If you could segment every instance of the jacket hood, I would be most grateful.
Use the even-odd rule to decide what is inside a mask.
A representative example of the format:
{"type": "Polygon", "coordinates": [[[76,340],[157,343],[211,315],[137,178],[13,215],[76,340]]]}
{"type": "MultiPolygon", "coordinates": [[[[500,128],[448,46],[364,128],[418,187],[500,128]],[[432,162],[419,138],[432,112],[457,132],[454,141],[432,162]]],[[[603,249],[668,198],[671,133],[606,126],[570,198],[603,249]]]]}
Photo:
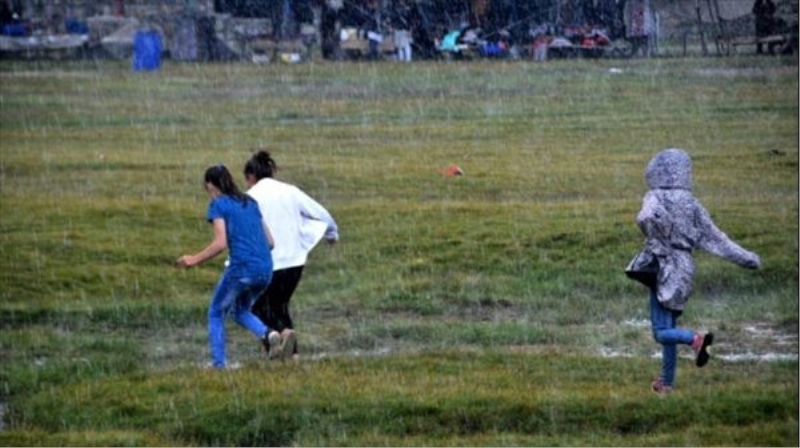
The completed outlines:
{"type": "Polygon", "coordinates": [[[645,177],[650,189],[679,189],[691,191],[693,187],[692,180],[692,166],[691,159],[685,151],[680,149],[671,148],[663,150],[654,156],[647,165],[645,173],[645,177]]]}

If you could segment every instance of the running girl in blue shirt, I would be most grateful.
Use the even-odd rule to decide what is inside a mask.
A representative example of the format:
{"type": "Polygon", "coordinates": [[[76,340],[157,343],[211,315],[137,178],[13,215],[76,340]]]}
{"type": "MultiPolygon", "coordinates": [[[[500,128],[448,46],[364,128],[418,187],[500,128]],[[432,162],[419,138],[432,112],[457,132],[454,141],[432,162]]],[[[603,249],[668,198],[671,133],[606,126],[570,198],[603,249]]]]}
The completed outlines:
{"type": "Polygon", "coordinates": [[[204,178],[206,191],[211,197],[207,217],[213,228],[214,238],[208,246],[196,254],[182,256],[176,261],[180,267],[187,268],[198,265],[218,255],[227,248],[229,252],[229,262],[216,287],[208,310],[208,333],[213,367],[219,369],[226,368],[225,335],[225,317],[232,313],[236,322],[251,332],[264,343],[276,348],[280,342],[280,335],[270,329],[250,311],[254,302],[270,284],[273,268],[271,250],[274,245],[271,233],[264,223],[257,203],[238,189],[230,173],[224,165],[216,165],[207,169],[204,178]]]}

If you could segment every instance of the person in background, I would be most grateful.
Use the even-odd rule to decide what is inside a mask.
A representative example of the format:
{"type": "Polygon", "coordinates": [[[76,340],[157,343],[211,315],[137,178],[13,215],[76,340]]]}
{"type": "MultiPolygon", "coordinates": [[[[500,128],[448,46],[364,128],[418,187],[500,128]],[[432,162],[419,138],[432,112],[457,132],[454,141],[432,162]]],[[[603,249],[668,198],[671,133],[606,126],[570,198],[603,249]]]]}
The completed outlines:
{"type": "MultiPolygon", "coordinates": [[[[756,0],[752,8],[752,12],[755,17],[755,24],[756,38],[760,39],[771,35],[774,21],[773,17],[776,11],[776,5],[770,0],[756,0]]],[[[756,50],[757,54],[763,54],[763,48],[762,43],[758,42],[756,46],[756,50]]],[[[769,54],[774,54],[774,44],[767,44],[769,54]]]]}
{"type": "Polygon", "coordinates": [[[412,49],[411,45],[413,41],[413,35],[409,25],[410,15],[410,8],[404,0],[396,4],[396,13],[394,17],[394,43],[396,51],[397,60],[401,62],[411,62],[412,58],[412,49]]]}
{"type": "Polygon", "coordinates": [[[692,164],[689,155],[681,149],[664,149],[652,158],[646,168],[645,177],[650,189],[644,196],[641,210],[636,218],[638,226],[645,237],[645,248],[658,260],[658,271],[655,283],[650,289],[650,311],[653,337],[662,347],[662,373],[651,385],[653,391],[659,394],[666,394],[672,392],[675,382],[677,355],[677,344],[690,345],[696,355],[695,364],[702,368],[709,360],[708,348],[714,341],[712,333],[701,333],[677,327],[677,322],[692,292],[694,271],[693,250],[699,248],[746,268],[755,269],[761,265],[759,256],[740,247],[715,225],[706,209],[693,195],[692,164]]]}
{"type": "Polygon", "coordinates": [[[626,37],[632,46],[632,53],[635,55],[641,51],[645,57],[651,57],[654,53],[654,40],[656,33],[656,16],[651,6],[651,0],[629,0],[624,3],[624,9],[623,14],[625,23],[626,37]]]}
{"type": "Polygon", "coordinates": [[[412,49],[411,45],[412,41],[411,32],[406,29],[396,29],[394,32],[394,42],[397,55],[397,60],[401,62],[411,62],[412,58],[412,49]]]}
{"type": "Polygon", "coordinates": [[[379,0],[368,0],[366,7],[366,11],[368,15],[366,22],[366,34],[368,42],[368,58],[371,60],[378,60],[382,57],[380,48],[384,38],[383,33],[381,8],[379,0]]]}
{"type": "Polygon", "coordinates": [[[277,350],[280,342],[280,334],[271,330],[251,312],[251,307],[258,297],[270,284],[273,266],[271,252],[274,242],[269,230],[264,223],[257,203],[238,189],[230,173],[223,164],[207,168],[204,177],[204,188],[211,198],[206,216],[212,227],[214,236],[210,244],[199,252],[179,257],[177,263],[179,267],[188,268],[202,264],[228,249],[229,257],[227,265],[215,289],[208,311],[208,334],[213,368],[222,369],[227,368],[226,349],[225,318],[231,313],[237,323],[251,332],[265,345],[277,350]]]}
{"type": "Polygon", "coordinates": [[[341,0],[321,0],[321,7],[320,29],[321,43],[321,50],[323,58],[328,59],[334,59],[339,56],[340,48],[339,28],[340,28],[339,18],[340,12],[343,6],[341,0]]]}
{"type": "Polygon", "coordinates": [[[273,179],[278,167],[269,152],[263,149],[255,152],[244,168],[244,175],[249,188],[247,194],[254,198],[259,204],[265,223],[275,236],[276,246],[272,253],[274,270],[271,284],[255,303],[253,311],[263,322],[280,332],[283,346],[279,353],[298,355],[297,345],[294,339],[294,323],[290,313],[289,304],[293,294],[301,278],[308,254],[322,238],[332,245],[339,240],[338,226],[330,213],[321,205],[296,186],[273,179]],[[287,346],[287,340],[291,340],[291,346],[287,346]]]}

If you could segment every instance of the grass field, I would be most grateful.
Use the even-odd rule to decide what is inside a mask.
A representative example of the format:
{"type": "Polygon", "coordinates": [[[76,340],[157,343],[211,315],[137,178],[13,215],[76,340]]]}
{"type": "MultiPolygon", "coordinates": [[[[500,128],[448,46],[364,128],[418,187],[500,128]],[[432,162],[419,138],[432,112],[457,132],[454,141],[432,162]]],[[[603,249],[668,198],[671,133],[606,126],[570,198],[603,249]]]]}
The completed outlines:
{"type": "Polygon", "coordinates": [[[559,446],[662,446],[673,445],[798,446],[798,64],[796,58],[743,57],[529,62],[312,63],[295,65],[167,64],[156,73],[132,73],[126,62],[0,62],[0,445],[44,445],[559,446]],[[171,266],[179,255],[200,250],[211,238],[201,180],[206,166],[223,162],[238,176],[252,149],[269,146],[280,167],[279,178],[298,185],[330,209],[341,229],[340,244],[315,248],[292,304],[302,355],[299,363],[268,362],[251,336],[229,320],[229,356],[240,370],[207,372],[206,306],[225,257],[185,272],[171,266]],[[681,321],[685,326],[717,332],[716,356],[705,369],[694,369],[689,349],[681,351],[676,394],[660,399],[648,389],[660,369],[659,348],[650,336],[646,292],[621,272],[643,239],[634,221],[647,187],[642,174],[649,158],[663,147],[684,147],[694,159],[695,193],[724,232],[762,257],[763,268],[752,272],[698,252],[695,293],[681,321]],[[446,178],[440,170],[457,163],[466,175],[446,178]]]}

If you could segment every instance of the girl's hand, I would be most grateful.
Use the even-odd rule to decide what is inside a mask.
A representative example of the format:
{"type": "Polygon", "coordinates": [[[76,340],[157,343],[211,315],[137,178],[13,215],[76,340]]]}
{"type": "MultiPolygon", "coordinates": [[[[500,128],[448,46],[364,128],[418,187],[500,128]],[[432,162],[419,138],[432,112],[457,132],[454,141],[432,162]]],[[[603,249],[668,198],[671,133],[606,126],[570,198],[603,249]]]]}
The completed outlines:
{"type": "Polygon", "coordinates": [[[224,219],[220,218],[215,218],[212,223],[214,232],[214,239],[208,246],[198,253],[191,255],[184,255],[177,259],[176,263],[178,267],[187,268],[199,265],[214,257],[227,248],[226,232],[224,219]]]}
{"type": "Polygon", "coordinates": [[[180,267],[183,268],[187,268],[191,267],[195,265],[193,258],[191,255],[184,255],[182,256],[176,260],[176,264],[180,267]]]}

